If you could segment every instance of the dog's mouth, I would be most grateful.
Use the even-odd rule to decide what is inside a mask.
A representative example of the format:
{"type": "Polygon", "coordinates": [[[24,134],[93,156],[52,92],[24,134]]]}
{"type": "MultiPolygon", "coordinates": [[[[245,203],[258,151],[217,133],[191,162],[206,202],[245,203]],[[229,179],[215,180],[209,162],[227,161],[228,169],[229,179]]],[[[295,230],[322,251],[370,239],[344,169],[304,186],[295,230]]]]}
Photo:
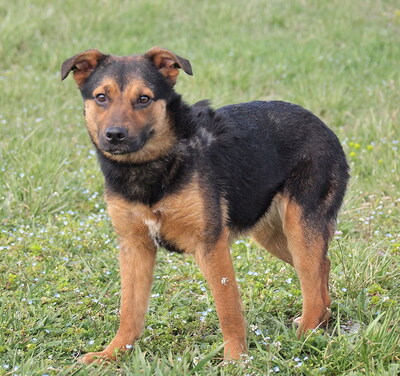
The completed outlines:
{"type": "Polygon", "coordinates": [[[134,151],[130,151],[114,150],[116,151],[110,150],[102,150],[108,152],[109,154],[116,155],[124,155],[132,153],[134,151]]]}

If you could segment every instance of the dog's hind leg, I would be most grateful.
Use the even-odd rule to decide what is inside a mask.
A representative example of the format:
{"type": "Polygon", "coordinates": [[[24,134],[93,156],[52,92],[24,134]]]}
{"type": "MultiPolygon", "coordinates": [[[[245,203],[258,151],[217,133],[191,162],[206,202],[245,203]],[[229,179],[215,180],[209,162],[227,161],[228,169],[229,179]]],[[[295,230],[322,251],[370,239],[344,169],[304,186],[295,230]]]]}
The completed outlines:
{"type": "Polygon", "coordinates": [[[242,305],[240,297],[230,254],[228,235],[228,231],[224,230],[221,236],[212,249],[200,249],[196,250],[195,257],[197,262],[209,285],[214,299],[222,333],[225,344],[224,351],[224,360],[239,359],[242,354],[246,353],[246,331],[245,322],[242,311],[242,305]]]}
{"type": "Polygon", "coordinates": [[[327,256],[327,242],[326,235],[330,231],[324,228],[322,223],[317,223],[313,226],[311,220],[305,219],[301,208],[294,200],[287,200],[285,206],[283,222],[283,231],[286,236],[288,247],[293,261],[293,265],[299,277],[303,298],[302,316],[295,320],[298,325],[297,335],[301,336],[307,330],[316,328],[324,324],[328,321],[330,314],[330,301],[328,283],[330,266],[330,262],[327,256]]]}
{"type": "Polygon", "coordinates": [[[294,266],[300,280],[303,299],[303,314],[294,321],[298,326],[298,334],[300,335],[308,329],[313,329],[326,322],[329,318],[330,301],[328,287],[328,282],[330,262],[326,255],[327,241],[324,237],[324,233],[315,228],[303,218],[301,208],[294,202],[282,196],[277,196],[274,200],[268,211],[252,230],[250,234],[257,242],[271,253],[282,260],[294,266]]]}

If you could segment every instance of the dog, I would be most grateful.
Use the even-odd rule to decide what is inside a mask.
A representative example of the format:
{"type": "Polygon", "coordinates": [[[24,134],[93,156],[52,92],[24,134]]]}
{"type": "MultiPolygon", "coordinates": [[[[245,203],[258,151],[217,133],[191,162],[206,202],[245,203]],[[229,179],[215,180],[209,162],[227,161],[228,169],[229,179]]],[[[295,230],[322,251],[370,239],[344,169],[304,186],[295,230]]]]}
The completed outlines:
{"type": "Polygon", "coordinates": [[[154,47],[143,55],[117,56],[104,54],[95,49],[82,52],[66,60],[61,66],[61,79],[65,79],[71,71],[84,100],[84,112],[87,128],[105,178],[105,196],[109,213],[120,243],[121,301],[120,325],[115,337],[103,351],[86,354],[80,361],[84,363],[115,359],[116,353],[126,350],[141,336],[150,295],[157,249],[162,248],[172,251],[192,254],[205,277],[213,295],[224,342],[224,358],[230,360],[239,359],[246,351],[246,328],[240,297],[230,254],[230,243],[239,236],[250,236],[271,253],[295,268],[299,278],[303,299],[301,316],[296,319],[298,336],[327,322],[330,315],[330,301],[328,285],[330,262],[327,256],[328,243],[334,232],[337,214],[343,200],[349,176],[348,165],[338,138],[317,116],[297,105],[281,101],[256,101],[225,106],[214,111],[206,100],[189,107],[173,89],[180,70],[192,76],[192,69],[189,61],[164,48],[154,47]]]}

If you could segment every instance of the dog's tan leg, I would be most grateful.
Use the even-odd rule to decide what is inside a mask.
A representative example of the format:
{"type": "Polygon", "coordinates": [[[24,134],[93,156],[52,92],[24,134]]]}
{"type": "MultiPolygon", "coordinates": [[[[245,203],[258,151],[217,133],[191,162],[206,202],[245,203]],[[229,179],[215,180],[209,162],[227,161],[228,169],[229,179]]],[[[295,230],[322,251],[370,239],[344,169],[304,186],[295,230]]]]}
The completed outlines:
{"type": "Polygon", "coordinates": [[[214,298],[217,312],[225,344],[224,353],[225,360],[235,359],[239,359],[241,354],[246,353],[246,331],[245,322],[242,311],[242,305],[240,297],[230,254],[228,238],[228,231],[225,230],[213,249],[209,250],[202,249],[196,251],[195,258],[209,285],[214,298]]]}
{"type": "Polygon", "coordinates": [[[121,290],[121,301],[120,324],[119,328],[114,338],[111,342],[103,351],[96,353],[87,353],[80,361],[84,363],[91,363],[97,359],[101,361],[103,359],[114,360],[117,352],[123,352],[141,336],[144,325],[144,317],[147,310],[153,277],[153,273],[156,253],[154,246],[147,247],[142,244],[134,244],[122,242],[120,254],[121,290]]]}
{"type": "Polygon", "coordinates": [[[326,255],[326,242],[318,230],[311,228],[302,217],[301,209],[294,201],[288,201],[286,206],[284,222],[284,231],[287,237],[288,246],[292,256],[294,266],[299,277],[300,281],[303,298],[303,303],[302,316],[295,321],[299,324],[297,332],[300,337],[308,329],[314,329],[328,321],[330,314],[330,302],[328,284],[330,262],[326,255]]]}
{"type": "Polygon", "coordinates": [[[88,353],[80,361],[88,364],[96,361],[100,362],[103,360],[115,360],[117,352],[123,352],[141,336],[144,325],[144,319],[147,309],[152,285],[156,254],[156,248],[154,243],[148,234],[148,228],[142,221],[132,222],[132,216],[128,217],[123,216],[124,212],[123,207],[119,207],[117,214],[113,215],[113,210],[109,210],[115,227],[120,237],[120,257],[121,289],[121,301],[120,324],[119,328],[114,338],[111,342],[103,351],[95,353],[88,353]]]}

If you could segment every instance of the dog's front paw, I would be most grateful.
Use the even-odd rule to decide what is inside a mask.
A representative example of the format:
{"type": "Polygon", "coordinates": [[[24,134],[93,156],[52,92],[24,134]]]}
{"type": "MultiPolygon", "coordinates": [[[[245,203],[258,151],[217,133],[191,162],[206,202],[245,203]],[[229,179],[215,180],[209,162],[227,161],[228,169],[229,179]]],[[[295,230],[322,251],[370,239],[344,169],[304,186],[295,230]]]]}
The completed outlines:
{"type": "Polygon", "coordinates": [[[105,351],[101,351],[103,352],[94,352],[88,353],[81,358],[79,359],[79,363],[88,364],[96,363],[100,363],[109,361],[113,361],[117,358],[116,357],[105,351]]]}
{"type": "Polygon", "coordinates": [[[240,360],[247,352],[246,346],[244,341],[232,342],[234,341],[229,341],[226,345],[225,343],[224,352],[224,361],[227,361],[240,360]]]}
{"type": "Polygon", "coordinates": [[[295,318],[293,321],[296,327],[299,327],[302,319],[301,315],[300,317],[295,318]]]}

